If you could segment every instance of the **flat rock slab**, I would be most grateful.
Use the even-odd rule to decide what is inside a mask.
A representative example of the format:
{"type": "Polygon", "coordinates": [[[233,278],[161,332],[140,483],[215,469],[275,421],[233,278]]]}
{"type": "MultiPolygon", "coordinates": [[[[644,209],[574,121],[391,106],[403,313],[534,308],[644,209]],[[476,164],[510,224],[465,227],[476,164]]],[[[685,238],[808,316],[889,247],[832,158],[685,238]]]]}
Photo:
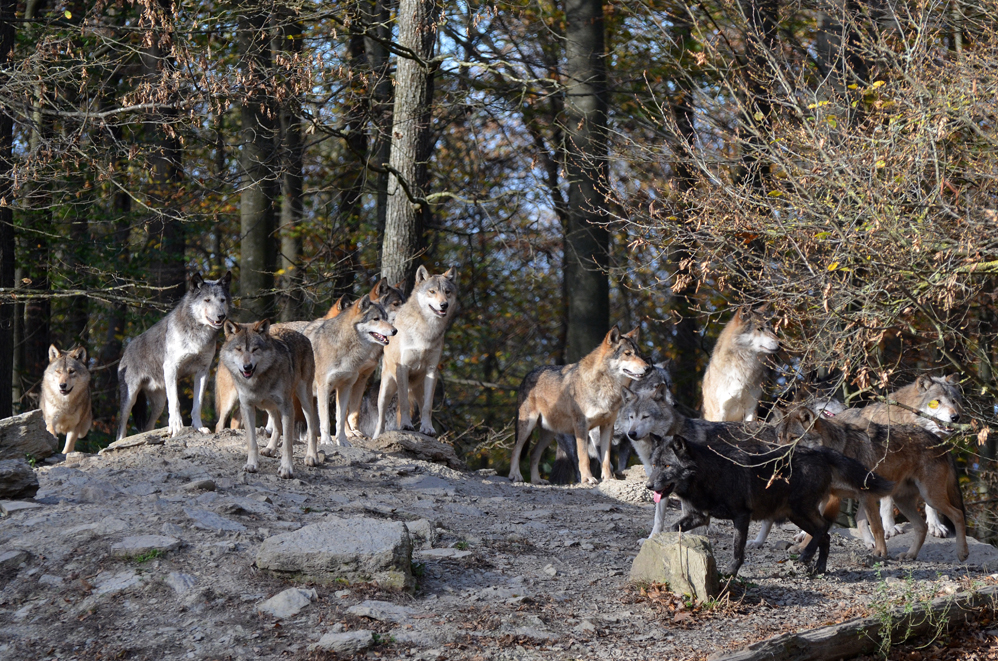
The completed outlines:
{"type": "Polygon", "coordinates": [[[114,557],[126,558],[135,557],[157,552],[162,553],[178,549],[181,541],[173,537],[157,535],[128,536],[112,546],[111,550],[114,557]]]}
{"type": "Polygon", "coordinates": [[[191,590],[197,582],[196,577],[183,573],[174,571],[169,573],[163,581],[179,595],[185,594],[191,590]]]}
{"type": "Polygon", "coordinates": [[[422,434],[414,432],[392,431],[385,431],[376,439],[371,439],[364,437],[353,439],[351,443],[369,450],[402,455],[416,459],[431,462],[444,464],[456,470],[462,470],[466,468],[465,463],[457,457],[453,447],[422,434]]]}
{"type": "Polygon", "coordinates": [[[680,595],[692,595],[702,602],[714,597],[719,593],[718,574],[708,538],[676,532],[658,533],[644,542],[632,565],[629,579],[633,583],[667,583],[671,592],[680,595]]]}
{"type": "Polygon", "coordinates": [[[148,445],[157,445],[164,444],[170,437],[169,428],[160,428],[126,437],[112,443],[98,452],[99,456],[136,447],[148,445]]]}
{"type": "Polygon", "coordinates": [[[7,499],[20,499],[33,498],[39,490],[38,478],[31,466],[23,458],[13,459],[0,460],[0,498],[7,499]]]}
{"type": "Polygon", "coordinates": [[[0,552],[0,570],[19,567],[23,563],[27,562],[30,557],[30,553],[24,550],[15,549],[2,552],[0,552]]]}
{"type": "Polygon", "coordinates": [[[296,615],[318,597],[316,590],[312,589],[290,588],[257,605],[257,611],[282,619],[292,617],[296,615]]]}
{"type": "MultiPolygon", "coordinates": [[[[927,535],[916,560],[923,562],[953,563],[958,566],[962,564],[981,567],[985,571],[993,572],[998,571],[998,548],[982,542],[968,536],[967,540],[969,555],[966,563],[959,563],[956,556],[957,546],[955,537],[938,538],[927,535]]],[[[914,534],[910,523],[904,523],[905,532],[887,540],[888,554],[895,559],[910,547],[914,534]]],[[[862,536],[857,528],[836,528],[831,532],[862,540],[862,536]]]]}
{"type": "Polygon", "coordinates": [[[19,501],[0,501],[0,515],[5,516],[9,516],[17,512],[42,508],[44,506],[36,502],[19,501]]]}
{"type": "Polygon", "coordinates": [[[388,602],[373,600],[366,600],[358,604],[347,609],[348,614],[372,619],[384,622],[390,622],[397,623],[404,622],[410,619],[416,611],[414,609],[388,602]]]}
{"type": "Polygon", "coordinates": [[[333,652],[337,654],[350,655],[358,653],[374,645],[374,636],[372,631],[365,630],[324,634],[318,642],[307,647],[310,652],[319,650],[333,652]]]}
{"type": "Polygon", "coordinates": [[[405,523],[366,518],[346,519],[329,517],[326,521],[268,538],[261,545],[256,556],[256,566],[262,569],[299,576],[304,579],[327,584],[341,577],[349,581],[374,582],[386,588],[413,590],[416,583],[411,571],[412,543],[405,523]]]}
{"type": "Polygon", "coordinates": [[[0,419],[0,460],[18,459],[22,461],[27,454],[37,459],[41,460],[55,453],[58,448],[58,440],[46,430],[42,410],[35,410],[27,413],[0,419]]]}
{"type": "Polygon", "coordinates": [[[197,508],[185,507],[184,511],[194,522],[194,526],[201,529],[222,531],[239,532],[245,531],[246,527],[240,523],[223,517],[209,511],[197,508]]]}
{"type": "Polygon", "coordinates": [[[471,551],[462,550],[454,548],[444,548],[440,549],[426,549],[419,552],[420,557],[427,559],[458,559],[472,555],[471,551]]]}

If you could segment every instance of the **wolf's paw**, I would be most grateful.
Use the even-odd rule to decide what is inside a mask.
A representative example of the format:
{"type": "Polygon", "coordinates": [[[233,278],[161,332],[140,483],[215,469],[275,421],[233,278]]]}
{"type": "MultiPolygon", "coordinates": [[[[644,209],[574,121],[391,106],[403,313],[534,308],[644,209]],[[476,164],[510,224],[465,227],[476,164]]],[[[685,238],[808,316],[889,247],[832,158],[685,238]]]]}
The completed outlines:
{"type": "Polygon", "coordinates": [[[352,444],[348,441],[347,441],[345,437],[337,437],[337,440],[336,445],[340,446],[341,447],[352,447],[352,444]]]}
{"type": "Polygon", "coordinates": [[[746,549],[753,550],[762,548],[765,544],[765,540],[759,541],[754,539],[746,542],[745,547],[746,549]]]}
{"type": "Polygon", "coordinates": [[[254,473],[258,472],[258,464],[255,462],[249,462],[243,467],[244,472],[250,473],[254,473]]]}
{"type": "Polygon", "coordinates": [[[895,524],[891,526],[885,526],[884,531],[885,539],[889,539],[895,536],[903,534],[904,530],[900,524],[895,524]]]}
{"type": "Polygon", "coordinates": [[[304,462],[305,466],[313,467],[318,466],[320,463],[319,459],[317,455],[306,455],[304,462]]]}
{"type": "Polygon", "coordinates": [[[548,485],[551,483],[547,480],[542,478],[537,478],[536,480],[532,479],[530,484],[539,485],[548,485]]]}
{"type": "Polygon", "coordinates": [[[948,537],[949,531],[945,526],[935,521],[930,521],[928,524],[928,534],[934,537],[940,538],[944,538],[948,537]]]}
{"type": "Polygon", "coordinates": [[[360,439],[366,438],[365,434],[359,430],[353,429],[347,429],[346,434],[349,438],[360,439]]]}
{"type": "Polygon", "coordinates": [[[282,479],[289,479],[293,478],[293,467],[290,465],[284,465],[282,464],[278,472],[278,476],[282,479]]]}
{"type": "Polygon", "coordinates": [[[416,430],[415,429],[414,427],[411,423],[407,423],[400,426],[400,431],[407,431],[411,432],[416,430]]]}
{"type": "Polygon", "coordinates": [[[902,554],[897,558],[900,560],[913,560],[917,557],[918,551],[911,552],[913,551],[909,551],[902,554]]]}
{"type": "Polygon", "coordinates": [[[205,426],[201,426],[197,428],[198,432],[203,435],[209,435],[213,432],[207,427],[205,426]]]}
{"type": "Polygon", "coordinates": [[[795,544],[800,544],[804,542],[808,536],[808,532],[800,531],[794,536],[793,540],[795,544]]]}
{"type": "Polygon", "coordinates": [[[525,481],[522,476],[518,470],[514,470],[510,472],[509,477],[510,481],[515,482],[523,482],[525,481]]]}
{"type": "Polygon", "coordinates": [[[265,447],[260,449],[260,455],[268,457],[273,457],[277,456],[276,450],[269,447],[265,447]]]}
{"type": "Polygon", "coordinates": [[[174,437],[182,433],[184,427],[182,419],[176,418],[171,417],[168,424],[169,432],[171,437],[174,437]]]}
{"type": "Polygon", "coordinates": [[[599,485],[599,480],[593,476],[590,475],[583,478],[581,482],[585,485],[599,485]]]}
{"type": "Polygon", "coordinates": [[[960,562],[966,561],[969,556],[969,549],[960,549],[957,556],[960,562]]]}
{"type": "Polygon", "coordinates": [[[431,424],[421,424],[420,429],[420,433],[429,436],[436,436],[435,430],[431,424]]]}

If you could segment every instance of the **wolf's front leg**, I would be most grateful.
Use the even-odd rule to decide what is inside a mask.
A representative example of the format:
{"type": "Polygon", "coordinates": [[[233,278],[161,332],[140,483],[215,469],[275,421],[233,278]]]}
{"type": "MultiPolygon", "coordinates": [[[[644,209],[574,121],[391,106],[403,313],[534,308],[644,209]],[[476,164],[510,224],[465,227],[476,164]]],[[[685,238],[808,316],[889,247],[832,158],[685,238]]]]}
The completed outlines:
{"type": "Polygon", "coordinates": [[[378,418],[372,438],[376,438],[384,431],[386,420],[388,406],[397,388],[394,376],[383,371],[378,398],[378,410],[377,414],[378,418]]]}
{"type": "Polygon", "coordinates": [[[584,424],[577,423],[575,428],[576,446],[580,479],[580,483],[584,485],[591,484],[597,484],[598,480],[591,474],[588,452],[588,430],[584,424]]]}
{"type": "Polygon", "coordinates": [[[600,451],[602,466],[602,479],[607,480],[616,479],[612,467],[610,454],[614,422],[612,419],[609,423],[600,427],[600,451]]]}
{"type": "Polygon", "coordinates": [[[708,524],[710,520],[708,516],[691,508],[689,512],[685,514],[675,523],[669,528],[674,532],[681,531],[689,531],[708,524]]]}
{"type": "Polygon", "coordinates": [[[316,396],[317,400],[318,416],[320,431],[320,444],[332,444],[330,432],[330,403],[331,389],[325,378],[321,379],[317,376],[316,396]]]}
{"type": "Polygon", "coordinates": [[[259,459],[255,422],[256,418],[256,410],[254,406],[248,404],[244,401],[240,399],[240,411],[243,418],[248,447],[248,459],[243,471],[250,473],[254,473],[258,471],[259,459]]]}
{"type": "Polygon", "coordinates": [[[178,387],[178,364],[168,360],[164,364],[164,377],[167,395],[169,414],[168,426],[171,437],[175,436],[181,433],[183,429],[183,419],[181,414],[178,387]]]}
{"type": "Polygon", "coordinates": [[[350,447],[351,443],[348,442],[346,434],[347,420],[349,405],[352,389],[354,382],[342,383],[336,390],[337,410],[336,435],[336,444],[342,447],[350,447]]]}
{"type": "Polygon", "coordinates": [[[293,442],[294,422],[293,407],[289,397],[284,403],[279,412],[283,430],[283,440],[281,462],[279,470],[279,477],[283,479],[289,479],[293,477],[293,442]]]}
{"type": "Polygon", "coordinates": [[[426,435],[435,436],[436,432],[432,424],[432,413],[435,385],[437,379],[436,366],[431,366],[426,373],[423,382],[423,400],[420,404],[421,423],[420,432],[426,435]]]}
{"type": "Polygon", "coordinates": [[[925,511],[928,528],[928,534],[935,537],[944,538],[948,536],[949,531],[943,522],[937,510],[926,504],[925,511]]]}
{"type": "Polygon", "coordinates": [[[744,561],[745,549],[750,521],[750,515],[745,514],[733,519],[735,529],[733,545],[733,559],[731,563],[728,567],[726,573],[732,576],[736,575],[740,567],[744,561]]]}
{"type": "Polygon", "coordinates": [[[655,510],[653,527],[649,537],[659,534],[662,530],[664,522],[667,506],[668,496],[661,498],[655,505],[655,510]]]}
{"type": "Polygon", "coordinates": [[[399,430],[408,431],[414,431],[411,418],[411,406],[409,400],[409,368],[401,362],[401,356],[400,361],[396,366],[396,371],[395,378],[397,388],[398,404],[397,418],[399,430]]]}
{"type": "Polygon", "coordinates": [[[209,372],[210,364],[202,370],[200,370],[195,374],[193,386],[192,423],[192,427],[201,433],[207,434],[211,431],[203,425],[201,415],[201,409],[209,372]]]}
{"type": "Polygon", "coordinates": [[[755,539],[750,541],[746,542],[745,547],[748,549],[758,549],[763,547],[773,525],[773,521],[769,520],[764,520],[762,525],[755,539]]]}
{"type": "Polygon", "coordinates": [[[896,521],[894,515],[894,500],[890,497],[881,498],[880,507],[880,513],[884,531],[885,539],[889,539],[894,536],[903,534],[903,528],[896,521]]]}
{"type": "Polygon", "coordinates": [[[62,453],[64,454],[68,454],[74,451],[76,442],[78,435],[76,429],[73,429],[66,433],[66,438],[64,447],[62,453]]]}
{"type": "Polygon", "coordinates": [[[315,466],[319,465],[319,459],[317,451],[316,420],[315,411],[312,404],[311,385],[303,382],[299,382],[296,387],[298,398],[306,419],[306,425],[307,447],[305,461],[305,466],[315,466]]]}

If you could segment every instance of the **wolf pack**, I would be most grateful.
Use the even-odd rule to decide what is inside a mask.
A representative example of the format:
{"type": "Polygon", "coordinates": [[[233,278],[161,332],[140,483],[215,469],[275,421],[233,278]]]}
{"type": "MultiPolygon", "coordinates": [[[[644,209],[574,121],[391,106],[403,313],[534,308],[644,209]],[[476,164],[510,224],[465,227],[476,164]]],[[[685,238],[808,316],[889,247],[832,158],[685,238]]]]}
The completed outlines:
{"type": "MultiPolygon", "coordinates": [[[[523,482],[520,464],[536,428],[539,438],[529,451],[530,483],[548,483],[539,474],[543,455],[554,440],[556,457],[549,479],[554,483],[597,484],[596,466],[603,480],[615,478],[611,450],[616,449],[618,474],[635,453],[642,464],[655,505],[651,536],[666,530],[693,531],[721,518],[734,525],[733,558],[726,571],[734,576],[744,561],[746,549],[762,547],[773,523],[788,521],[799,527],[800,561],[813,563],[817,574],[826,571],[831,529],[845,498],[857,501],[859,528],[875,556],[887,558],[886,539],[901,532],[893,514],[896,507],[915,529],[911,545],[901,558],[915,559],[928,534],[944,537],[954,533],[960,562],[968,557],[965,512],[954,460],[947,440],[963,413],[959,376],[922,376],[879,402],[853,409],[832,398],[810,397],[771,407],[766,421],[758,419],[768,357],[781,348],[765,308],[739,307],[719,335],[703,379],[702,418],[686,417],[675,405],[669,368],[643,358],[637,329],[623,334],[615,325],[595,349],[576,363],[538,367],[526,375],[519,388],[509,480],[523,482]],[[667,527],[667,504],[672,496],[680,502],[680,518],[667,527]],[[755,540],[747,539],[751,521],[762,522],[755,540]]],[[[232,273],[211,281],[195,273],[177,307],[127,344],[117,369],[120,401],[117,439],[126,437],[132,416],[139,431],[152,430],[166,407],[170,436],[184,430],[179,381],[193,378],[192,428],[208,434],[200,413],[220,331],[224,336],[215,376],[216,432],[230,424],[245,429],[248,473],[260,471],[261,456],[279,458],[278,476],[293,478],[293,443],[304,433],[306,467],[319,465],[318,443],[346,446],[357,436],[377,437],[387,430],[413,430],[417,407],[421,434],[436,435],[431,415],[446,331],[458,312],[457,272],[453,268],[435,275],[420,265],[410,296],[384,279],[352,304],[339,298],[322,317],[310,321],[237,323],[230,319],[232,273]],[[258,447],[256,409],[267,412],[267,446],[258,447]],[[380,381],[375,398],[366,388],[380,364],[380,381]]],[[[40,401],[48,432],[66,435],[63,453],[70,453],[92,423],[87,350],[78,347],[65,352],[51,346],[40,401]]]]}

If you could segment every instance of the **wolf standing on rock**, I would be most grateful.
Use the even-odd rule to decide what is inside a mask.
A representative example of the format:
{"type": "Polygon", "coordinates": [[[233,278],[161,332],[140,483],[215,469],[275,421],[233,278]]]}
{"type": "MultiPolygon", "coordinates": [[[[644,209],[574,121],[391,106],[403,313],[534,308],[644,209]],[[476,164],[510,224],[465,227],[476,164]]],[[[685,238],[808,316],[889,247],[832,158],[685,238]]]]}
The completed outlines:
{"type": "Polygon", "coordinates": [[[86,436],[92,424],[92,409],[90,387],[90,374],[86,365],[88,353],[84,347],[78,347],[66,352],[60,351],[55,345],[51,345],[48,352],[49,364],[45,371],[42,384],[40,405],[48,432],[55,436],[61,433],[67,434],[63,454],[74,452],[76,439],[86,436]]]}
{"type": "Polygon", "coordinates": [[[118,367],[120,402],[118,440],[125,437],[128,426],[128,418],[140,394],[144,394],[147,415],[144,421],[135,420],[141,431],[152,430],[165,405],[169,402],[169,429],[171,436],[177,435],[184,427],[179,400],[179,379],[194,374],[194,394],[192,410],[192,427],[202,430],[201,407],[210,366],[214,356],[217,335],[229,315],[231,272],[227,273],[218,280],[206,280],[198,273],[191,277],[189,289],[175,309],[127,345],[118,367]]]}
{"type": "Polygon", "coordinates": [[[380,389],[378,399],[378,421],[372,437],[377,437],[384,431],[387,410],[393,395],[398,394],[398,429],[412,430],[412,403],[418,402],[420,409],[420,432],[427,435],[436,435],[432,423],[432,407],[438,367],[443,349],[444,335],[457,310],[457,275],[453,267],[441,275],[430,275],[425,267],[421,266],[416,271],[414,290],[399,310],[394,323],[399,333],[384,349],[380,389]]]}

